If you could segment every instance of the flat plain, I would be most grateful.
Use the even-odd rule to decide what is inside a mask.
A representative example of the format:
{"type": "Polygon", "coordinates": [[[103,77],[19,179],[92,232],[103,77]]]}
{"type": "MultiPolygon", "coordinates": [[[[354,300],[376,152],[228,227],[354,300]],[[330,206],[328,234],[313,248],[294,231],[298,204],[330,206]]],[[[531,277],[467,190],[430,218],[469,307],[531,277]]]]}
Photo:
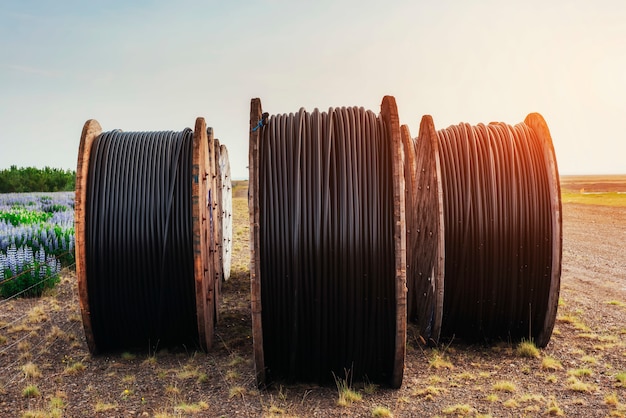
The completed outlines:
{"type": "Polygon", "coordinates": [[[458,341],[442,341],[438,347],[422,347],[414,327],[409,327],[403,386],[397,390],[371,384],[355,383],[353,388],[362,398],[344,406],[339,405],[337,386],[278,383],[261,390],[256,387],[253,368],[250,312],[247,184],[241,181],[233,190],[234,242],[231,280],[224,283],[215,345],[206,354],[189,347],[176,350],[113,353],[91,356],[85,342],[78,303],[75,273],[70,269],[65,270],[59,287],[41,298],[0,301],[0,416],[51,417],[125,417],[136,416],[277,417],[464,416],[473,417],[564,416],[599,417],[626,415],[626,176],[562,176],[563,250],[560,301],[555,329],[549,344],[536,354],[521,353],[517,344],[506,341],[471,345],[458,341]]]}

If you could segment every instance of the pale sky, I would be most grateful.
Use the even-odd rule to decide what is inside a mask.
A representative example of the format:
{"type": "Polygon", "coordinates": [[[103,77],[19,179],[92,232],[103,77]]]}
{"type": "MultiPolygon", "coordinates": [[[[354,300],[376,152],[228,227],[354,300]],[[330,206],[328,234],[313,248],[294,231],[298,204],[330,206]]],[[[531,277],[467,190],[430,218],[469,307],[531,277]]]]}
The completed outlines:
{"type": "Polygon", "coordinates": [[[264,111],[275,114],[343,106],[362,106],[378,113],[383,95],[395,95],[401,124],[407,124],[415,137],[423,114],[432,114],[437,130],[461,122],[522,122],[528,113],[541,112],[550,128],[561,174],[626,174],[626,0],[598,0],[502,1],[498,0],[376,1],[360,0],[170,1],[1,0],[0,5],[0,170],[13,165],[75,169],[81,131],[86,119],[97,119],[106,132],[115,129],[148,131],[193,128],[196,116],[204,117],[222,143],[228,147],[233,179],[247,178],[249,100],[260,96],[264,111]]]}

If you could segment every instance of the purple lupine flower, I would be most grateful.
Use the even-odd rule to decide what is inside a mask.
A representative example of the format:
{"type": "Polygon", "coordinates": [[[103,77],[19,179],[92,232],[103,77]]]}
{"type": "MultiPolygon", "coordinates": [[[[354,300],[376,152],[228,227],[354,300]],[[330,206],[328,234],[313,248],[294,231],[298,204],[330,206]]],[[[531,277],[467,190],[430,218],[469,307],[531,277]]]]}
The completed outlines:
{"type": "Polygon", "coordinates": [[[35,254],[35,258],[39,264],[45,264],[46,258],[45,250],[41,249],[39,249],[35,254]]]}
{"type": "Polygon", "coordinates": [[[0,281],[4,280],[4,270],[7,268],[6,263],[6,257],[4,254],[0,253],[0,281]]]}
{"type": "Polygon", "coordinates": [[[16,246],[12,243],[7,250],[7,264],[13,275],[17,274],[17,263],[16,256],[17,250],[16,246]]]}
{"type": "Polygon", "coordinates": [[[23,248],[24,260],[24,265],[26,268],[30,268],[34,267],[34,258],[33,251],[31,247],[27,246],[23,248]]]}

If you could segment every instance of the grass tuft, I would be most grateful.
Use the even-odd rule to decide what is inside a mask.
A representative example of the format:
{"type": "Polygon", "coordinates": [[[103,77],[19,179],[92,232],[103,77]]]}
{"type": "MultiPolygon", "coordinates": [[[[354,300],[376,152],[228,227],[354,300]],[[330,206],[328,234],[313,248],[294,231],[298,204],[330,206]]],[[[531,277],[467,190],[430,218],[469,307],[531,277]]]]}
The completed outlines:
{"type": "Polygon", "coordinates": [[[503,403],[503,406],[513,409],[515,408],[519,408],[519,404],[515,398],[511,398],[509,399],[503,403]]]}
{"type": "Polygon", "coordinates": [[[178,396],[181,392],[179,388],[177,386],[173,385],[167,385],[165,389],[165,393],[169,396],[178,396]]]}
{"type": "Polygon", "coordinates": [[[113,403],[106,403],[101,401],[97,401],[94,407],[94,412],[98,413],[105,412],[106,412],[117,409],[118,405],[113,403]]]}
{"type": "Polygon", "coordinates": [[[564,414],[563,410],[559,407],[555,399],[551,399],[548,404],[548,406],[545,412],[545,415],[556,416],[563,416],[564,414]]]}
{"type": "Polygon", "coordinates": [[[38,366],[30,361],[23,366],[22,367],[22,373],[23,371],[25,377],[33,379],[39,378],[43,375],[42,374],[38,366]]]}
{"type": "Polygon", "coordinates": [[[432,400],[435,396],[439,396],[443,389],[433,386],[428,386],[422,389],[418,389],[414,390],[413,395],[415,396],[419,396],[424,397],[430,400],[432,400]]]}
{"type": "Polygon", "coordinates": [[[208,404],[203,401],[198,402],[190,404],[185,403],[181,403],[174,407],[175,412],[179,413],[190,414],[194,414],[202,412],[204,410],[208,409],[208,404]]]}
{"type": "Polygon", "coordinates": [[[494,394],[490,394],[486,396],[485,400],[492,403],[499,401],[499,399],[498,395],[494,394]]]}
{"type": "Polygon", "coordinates": [[[372,416],[375,417],[393,417],[393,415],[391,411],[387,408],[382,406],[376,406],[372,411],[372,416]]]}
{"type": "Polygon", "coordinates": [[[459,405],[455,405],[442,409],[442,413],[446,415],[451,415],[466,416],[472,413],[474,410],[470,405],[466,404],[457,404],[459,405]]]}
{"type": "Polygon", "coordinates": [[[36,385],[28,385],[23,389],[22,393],[23,397],[28,398],[33,398],[38,397],[40,396],[40,392],[36,385]]]}
{"type": "Polygon", "coordinates": [[[39,305],[34,307],[28,312],[27,319],[28,323],[35,324],[44,322],[48,320],[49,318],[43,307],[39,305]]]}
{"type": "Polygon", "coordinates": [[[569,369],[567,373],[572,376],[579,377],[591,376],[593,374],[592,373],[591,369],[585,368],[581,368],[577,369],[569,369]]]}
{"type": "Polygon", "coordinates": [[[593,385],[586,383],[583,382],[576,377],[571,375],[568,379],[568,389],[569,389],[576,392],[580,392],[589,393],[595,391],[595,387],[593,385]]]}
{"type": "Polygon", "coordinates": [[[527,340],[523,339],[518,345],[516,349],[517,355],[521,357],[532,358],[539,358],[540,354],[539,350],[535,344],[532,340],[527,340]]]}
{"type": "Polygon", "coordinates": [[[582,357],[581,360],[582,361],[589,364],[594,364],[594,365],[598,363],[598,361],[595,357],[586,355],[582,357]]]}
{"type": "Polygon", "coordinates": [[[229,398],[239,397],[243,398],[246,393],[246,389],[244,387],[240,386],[234,386],[230,388],[229,393],[229,398]]]}
{"type": "Polygon", "coordinates": [[[563,369],[563,367],[560,361],[551,357],[547,356],[542,359],[541,368],[545,370],[550,370],[554,371],[563,369]]]}
{"type": "Polygon", "coordinates": [[[619,399],[616,393],[614,391],[613,393],[604,397],[604,403],[607,405],[616,407],[619,406],[619,399]]]}
{"type": "Polygon", "coordinates": [[[345,371],[346,377],[345,379],[336,377],[333,372],[333,374],[338,393],[337,405],[344,407],[348,406],[354,402],[362,400],[362,395],[352,389],[352,384],[350,378],[350,371],[345,371]]]}
{"type": "Polygon", "coordinates": [[[494,390],[499,391],[510,393],[511,393],[515,392],[516,388],[515,384],[513,382],[507,381],[497,381],[492,387],[494,390]]]}
{"type": "Polygon", "coordinates": [[[67,366],[64,370],[64,374],[69,375],[75,375],[85,370],[87,368],[86,367],[82,362],[78,361],[79,362],[73,362],[67,366]]]}
{"type": "Polygon", "coordinates": [[[454,367],[450,360],[448,356],[436,349],[432,351],[431,357],[429,360],[429,367],[436,369],[453,369],[454,367]]]}

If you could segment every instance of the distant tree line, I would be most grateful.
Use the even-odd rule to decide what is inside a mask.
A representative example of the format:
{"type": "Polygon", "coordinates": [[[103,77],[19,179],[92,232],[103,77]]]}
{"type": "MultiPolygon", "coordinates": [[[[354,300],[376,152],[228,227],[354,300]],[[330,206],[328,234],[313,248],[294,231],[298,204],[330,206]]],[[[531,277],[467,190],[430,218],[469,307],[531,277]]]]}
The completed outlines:
{"type": "Polygon", "coordinates": [[[0,193],[23,192],[44,192],[71,191],[75,190],[75,185],[76,173],[72,170],[65,170],[47,167],[40,169],[33,167],[18,167],[14,165],[7,169],[0,170],[0,193]]]}

